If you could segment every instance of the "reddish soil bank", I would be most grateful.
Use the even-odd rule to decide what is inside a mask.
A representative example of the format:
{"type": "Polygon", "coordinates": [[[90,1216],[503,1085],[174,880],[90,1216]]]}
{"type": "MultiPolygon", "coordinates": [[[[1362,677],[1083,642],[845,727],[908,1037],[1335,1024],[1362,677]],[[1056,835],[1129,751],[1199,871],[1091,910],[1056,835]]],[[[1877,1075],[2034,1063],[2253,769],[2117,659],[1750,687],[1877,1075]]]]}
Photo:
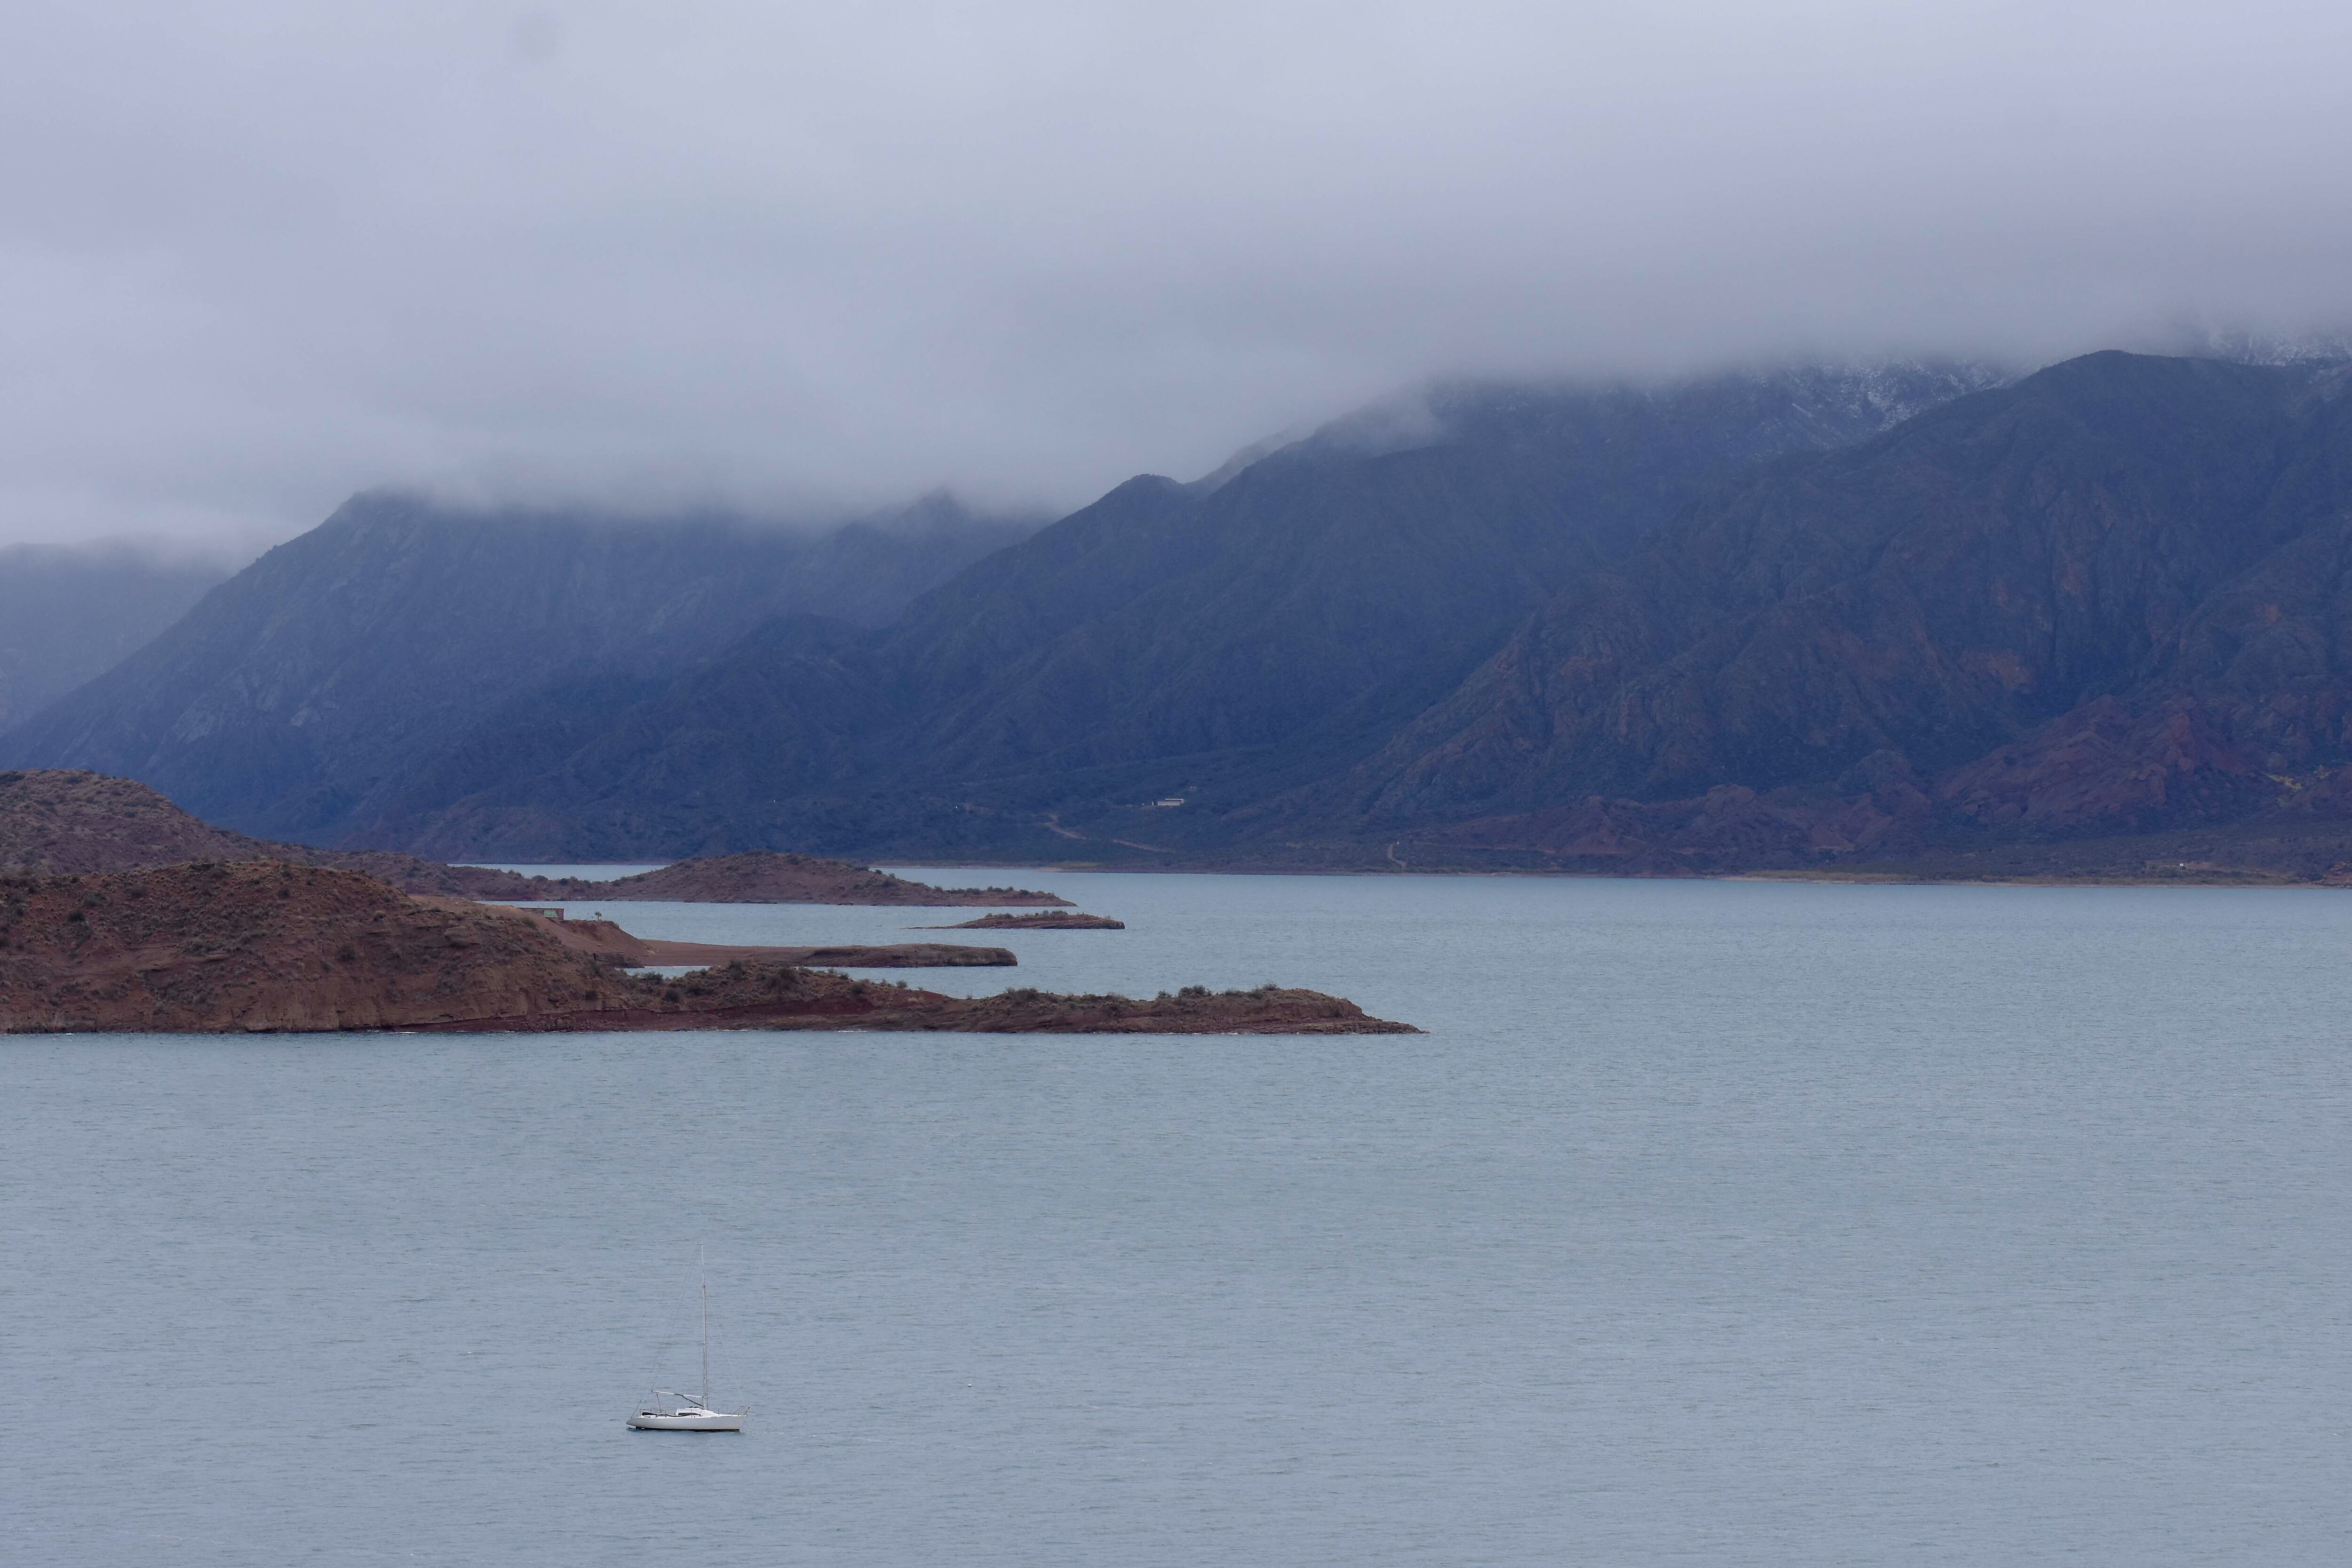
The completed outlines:
{"type": "Polygon", "coordinates": [[[1046,910],[1024,914],[993,913],[957,924],[910,929],[944,930],[986,929],[992,930],[1125,930],[1124,921],[1081,912],[1046,910]]]}
{"type": "Polygon", "coordinates": [[[0,878],[0,1032],[121,1031],[192,1033],[436,1028],[485,1031],[740,1027],[1121,1032],[1336,1033],[1402,1031],[1336,997],[1272,988],[1213,995],[1196,989],[1144,1002],[1115,997],[1058,997],[1020,988],[992,998],[961,999],[787,965],[738,963],[673,980],[618,973],[611,954],[567,947],[551,921],[519,911],[410,896],[359,873],[266,861],[194,864],[107,875],[0,878]]]}

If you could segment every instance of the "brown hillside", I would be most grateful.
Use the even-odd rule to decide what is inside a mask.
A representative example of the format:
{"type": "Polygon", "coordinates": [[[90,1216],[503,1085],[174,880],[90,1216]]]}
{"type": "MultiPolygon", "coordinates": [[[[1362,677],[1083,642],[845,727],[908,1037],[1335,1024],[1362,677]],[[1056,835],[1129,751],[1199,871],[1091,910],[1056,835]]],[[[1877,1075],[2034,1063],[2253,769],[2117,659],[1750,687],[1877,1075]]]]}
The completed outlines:
{"type": "Polygon", "coordinates": [[[417,900],[358,873],[263,860],[48,879],[14,879],[0,887],[0,1030],[84,1029],[139,1031],[335,1030],[467,1021],[478,1025],[553,1012],[593,1012],[636,1001],[634,990],[602,960],[569,951],[536,918],[457,902],[417,900]]]}
{"type": "Polygon", "coordinates": [[[78,770],[23,770],[0,773],[0,873],[52,875],[114,872],[201,861],[281,860],[304,865],[361,870],[410,892],[474,898],[529,898],[537,895],[538,880],[506,872],[442,865],[396,852],[336,851],[257,839],[205,824],[147,785],[131,780],[78,770]]]}
{"type": "Polygon", "coordinates": [[[0,773],[0,873],[64,874],[110,871],[206,859],[226,860],[253,858],[252,841],[207,826],[147,786],[128,780],[79,771],[45,770],[0,773]]]}

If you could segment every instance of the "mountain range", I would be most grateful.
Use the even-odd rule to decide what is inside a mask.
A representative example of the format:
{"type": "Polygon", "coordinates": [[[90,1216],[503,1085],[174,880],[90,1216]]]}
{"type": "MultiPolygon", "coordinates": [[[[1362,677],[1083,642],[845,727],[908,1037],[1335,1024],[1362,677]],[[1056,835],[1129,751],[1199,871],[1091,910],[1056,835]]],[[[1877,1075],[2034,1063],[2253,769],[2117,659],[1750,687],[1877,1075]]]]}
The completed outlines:
{"type": "Polygon", "coordinates": [[[221,588],[157,642],[0,742],[5,762],[124,773],[243,831],[458,858],[631,858],[768,847],[855,855],[1190,864],[1517,866],[1650,871],[2058,863],[2068,843],[2127,868],[2158,855],[2284,854],[2313,877],[2334,876],[2348,787],[2352,407],[2340,359],[2252,363],[2106,353],[2014,379],[1979,364],[1921,363],[1718,376],[1663,387],[1461,385],[1379,405],[1190,484],[1145,475],[1025,538],[991,541],[962,520],[887,594],[853,603],[877,567],[773,563],[735,534],[687,529],[554,548],[522,519],[457,526],[395,498],[365,498],[221,588]]]}
{"type": "Polygon", "coordinates": [[[803,618],[781,620],[614,714],[566,755],[485,747],[362,831],[430,852],[536,857],[716,851],[737,844],[819,844],[834,853],[1045,857],[1104,852],[1117,858],[1160,836],[1127,830],[1121,805],[1182,795],[1213,847],[1219,816],[1351,763],[1450,690],[1562,585],[1618,555],[1712,485],[1776,454],[1842,446],[1997,377],[1980,366],[1911,365],[1720,377],[1666,389],[1463,386],[1368,410],[1204,482],[1143,476],[920,596],[893,626],[857,637],[803,618]]]}
{"type": "Polygon", "coordinates": [[[478,728],[558,747],[572,714],[627,703],[775,617],[821,609],[845,631],[888,623],[915,595],[1035,528],[1034,519],[977,516],[946,496],[825,531],[752,526],[724,517],[625,521],[546,511],[473,513],[394,491],[356,496],[319,527],[275,549],[211,593],[152,642],[6,736],[8,755],[82,757],[94,771],[145,781],[210,820],[264,837],[327,844],[346,836],[452,747],[463,748],[478,728]]]}

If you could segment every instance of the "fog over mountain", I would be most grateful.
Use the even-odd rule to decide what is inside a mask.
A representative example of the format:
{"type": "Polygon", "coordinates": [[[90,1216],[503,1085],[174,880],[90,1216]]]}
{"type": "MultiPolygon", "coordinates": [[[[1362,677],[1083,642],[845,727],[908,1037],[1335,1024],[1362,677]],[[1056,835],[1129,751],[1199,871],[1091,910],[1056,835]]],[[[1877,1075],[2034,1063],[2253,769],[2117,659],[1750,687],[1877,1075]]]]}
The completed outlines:
{"type": "Polygon", "coordinates": [[[0,546],[0,732],[20,724],[63,695],[107,670],[170,626],[233,570],[234,563],[215,555],[165,552],[120,541],[79,547],[28,545],[0,546]]]}
{"type": "Polygon", "coordinates": [[[1140,8],[1030,0],[987,7],[362,0],[326,9],[274,0],[75,6],[37,2],[13,11],[0,96],[0,542],[137,532],[284,540],[360,490],[394,484],[464,503],[835,514],[946,486],[978,500],[1067,510],[1138,471],[1204,474],[1242,444],[1432,378],[1650,375],[1884,353],[1965,354],[2027,367],[2100,346],[2177,348],[2217,328],[2294,334],[2352,319],[2346,278],[2352,13],[2312,5],[1896,7],[1832,0],[1585,7],[1493,0],[1445,6],[1289,3],[1140,8]]]}
{"type": "Polygon", "coordinates": [[[2103,352],[2008,383],[1967,365],[1701,380],[1662,392],[1467,387],[1429,402],[1433,428],[1386,444],[1352,422],[1265,457],[1213,489],[1144,477],[919,598],[897,625],[860,638],[775,625],[545,748],[484,743],[403,792],[352,837],[459,855],[630,855],[784,843],[904,852],[1272,864],[1507,865],[1664,872],[1863,863],[2142,875],[2149,866],[2352,883],[2352,361],[2261,364],[2103,352]]]}

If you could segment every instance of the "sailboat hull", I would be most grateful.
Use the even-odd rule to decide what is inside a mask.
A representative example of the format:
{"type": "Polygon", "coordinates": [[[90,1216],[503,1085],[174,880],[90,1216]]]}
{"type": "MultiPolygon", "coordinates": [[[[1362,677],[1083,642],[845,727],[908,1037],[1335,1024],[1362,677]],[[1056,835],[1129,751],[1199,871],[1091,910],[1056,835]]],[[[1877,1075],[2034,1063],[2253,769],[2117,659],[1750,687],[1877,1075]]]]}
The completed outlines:
{"type": "Polygon", "coordinates": [[[633,1429],[645,1430],[712,1432],[742,1432],[749,1419],[746,1415],[714,1413],[694,1414],[673,1414],[642,1411],[628,1416],[625,1424],[633,1429]]]}

